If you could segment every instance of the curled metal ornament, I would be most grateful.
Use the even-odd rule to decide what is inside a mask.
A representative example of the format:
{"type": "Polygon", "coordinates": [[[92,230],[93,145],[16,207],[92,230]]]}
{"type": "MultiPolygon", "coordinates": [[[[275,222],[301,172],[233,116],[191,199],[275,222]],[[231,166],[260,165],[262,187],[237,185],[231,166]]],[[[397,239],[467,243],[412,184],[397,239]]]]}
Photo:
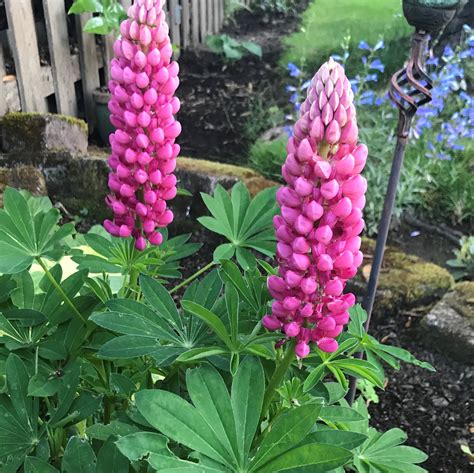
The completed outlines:
{"type": "Polygon", "coordinates": [[[428,46],[429,36],[425,31],[417,31],[413,37],[413,45],[411,55],[406,67],[394,74],[391,81],[391,87],[389,93],[391,99],[396,105],[400,112],[400,119],[397,133],[400,138],[407,139],[412,120],[419,108],[432,100],[431,90],[433,87],[433,82],[425,71],[424,60],[428,46]]]}

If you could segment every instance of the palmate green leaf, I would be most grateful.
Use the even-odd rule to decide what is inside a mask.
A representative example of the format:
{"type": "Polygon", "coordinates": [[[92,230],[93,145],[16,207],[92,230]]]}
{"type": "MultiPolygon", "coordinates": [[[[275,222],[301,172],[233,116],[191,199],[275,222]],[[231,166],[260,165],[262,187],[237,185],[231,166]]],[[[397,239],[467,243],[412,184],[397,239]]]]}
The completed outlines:
{"type": "Polygon", "coordinates": [[[113,360],[114,359],[129,359],[153,354],[158,348],[160,346],[158,341],[153,338],[129,335],[124,335],[113,339],[101,346],[99,350],[98,355],[100,358],[113,360]]]}
{"type": "Polygon", "coordinates": [[[291,410],[278,419],[273,426],[271,431],[265,437],[257,452],[256,456],[252,462],[250,471],[256,471],[262,466],[291,449],[303,440],[311,430],[315,424],[321,409],[321,404],[307,404],[291,410]]]}
{"type": "Polygon", "coordinates": [[[23,456],[33,449],[37,440],[37,433],[32,430],[28,423],[24,423],[24,416],[18,416],[16,409],[7,395],[3,394],[0,397],[0,467],[2,467],[2,461],[7,459],[7,457],[17,456],[23,456]]]}
{"type": "Polygon", "coordinates": [[[339,359],[331,361],[331,364],[327,367],[339,369],[350,375],[361,377],[368,380],[380,388],[384,390],[384,380],[379,371],[376,367],[367,361],[353,358],[348,358],[344,359],[339,359]]]}
{"type": "Polygon", "coordinates": [[[15,275],[13,278],[16,283],[16,289],[12,292],[11,296],[12,302],[17,308],[26,309],[35,309],[35,289],[33,280],[29,271],[24,271],[15,275]]]}
{"type": "Polygon", "coordinates": [[[32,208],[22,193],[12,188],[6,188],[4,195],[4,209],[0,210],[0,273],[9,274],[15,274],[25,270],[31,265],[36,257],[45,256],[53,259],[61,257],[63,253],[59,245],[63,239],[73,233],[74,227],[71,223],[60,227],[56,227],[60,217],[58,209],[41,210],[32,208]]]}
{"type": "Polygon", "coordinates": [[[33,413],[33,403],[32,399],[28,397],[28,387],[30,376],[24,363],[16,354],[11,353],[8,358],[6,364],[6,370],[7,388],[11,402],[16,412],[18,417],[26,425],[24,426],[30,430],[35,430],[35,426],[32,421],[33,413]]]}
{"type": "Polygon", "coordinates": [[[276,189],[267,189],[259,193],[255,198],[251,199],[247,187],[240,181],[234,186],[230,195],[223,187],[217,186],[213,197],[206,194],[201,194],[204,202],[213,217],[200,217],[199,222],[208,229],[226,237],[229,243],[220,246],[216,251],[214,256],[215,260],[233,257],[235,252],[239,264],[245,269],[256,266],[256,259],[249,249],[258,251],[268,256],[273,256],[275,252],[275,237],[272,225],[272,219],[277,211],[275,196],[276,189]]]}
{"type": "Polygon", "coordinates": [[[159,390],[142,390],[136,394],[136,403],[139,411],[150,424],[168,437],[221,463],[229,465],[230,459],[226,450],[197,409],[179,396],[170,392],[159,390]]]}
{"type": "Polygon", "coordinates": [[[96,473],[96,456],[88,441],[76,436],[70,438],[64,453],[64,456],[62,462],[62,473],[96,473]]]}
{"type": "Polygon", "coordinates": [[[204,307],[191,301],[182,301],[182,305],[184,310],[193,315],[204,321],[215,333],[222,341],[230,351],[234,351],[234,346],[232,342],[229,334],[225,326],[218,316],[204,307]]]}
{"type": "Polygon", "coordinates": [[[360,452],[355,456],[354,465],[364,472],[364,468],[370,471],[387,471],[399,473],[420,473],[427,471],[417,464],[424,462],[428,457],[424,452],[415,448],[402,445],[406,439],[406,434],[399,429],[392,429],[382,434],[375,431],[375,429],[369,429],[369,439],[360,448],[360,452]]]}

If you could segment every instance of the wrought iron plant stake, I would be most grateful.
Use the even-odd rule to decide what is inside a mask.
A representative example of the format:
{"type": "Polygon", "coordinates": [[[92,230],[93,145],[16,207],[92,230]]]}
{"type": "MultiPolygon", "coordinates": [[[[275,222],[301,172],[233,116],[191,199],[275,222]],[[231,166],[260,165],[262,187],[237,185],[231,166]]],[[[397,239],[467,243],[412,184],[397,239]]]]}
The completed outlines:
{"type": "MultiPolygon", "coordinates": [[[[405,15],[409,24],[416,28],[412,41],[412,48],[410,58],[405,68],[395,73],[392,78],[389,95],[399,110],[399,119],[397,133],[397,140],[389,180],[379,227],[367,291],[362,304],[367,313],[367,320],[365,326],[365,332],[369,330],[378,282],[395,202],[397,190],[412,122],[418,108],[426,104],[432,100],[431,91],[433,84],[424,68],[431,33],[438,31],[454,17],[459,0],[404,0],[403,5],[405,15]]],[[[346,399],[351,406],[355,400],[357,377],[350,377],[349,389],[346,399]]],[[[355,357],[362,358],[364,352],[358,352],[355,357]]]]}

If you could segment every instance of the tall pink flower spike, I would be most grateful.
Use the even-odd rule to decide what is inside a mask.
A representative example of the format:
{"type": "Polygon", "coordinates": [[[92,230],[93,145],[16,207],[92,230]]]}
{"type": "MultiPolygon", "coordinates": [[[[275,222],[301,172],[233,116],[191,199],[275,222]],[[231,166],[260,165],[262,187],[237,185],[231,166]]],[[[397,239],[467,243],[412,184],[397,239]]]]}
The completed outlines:
{"type": "Polygon", "coordinates": [[[312,80],[307,97],[301,108],[301,115],[294,128],[294,135],[288,142],[288,155],[282,171],[286,186],[279,189],[277,197],[282,213],[274,218],[277,240],[277,259],[279,266],[279,276],[270,276],[268,286],[273,298],[272,314],[263,317],[263,326],[272,331],[281,330],[287,338],[296,338],[296,353],[301,359],[309,355],[311,341],[323,351],[332,353],[338,349],[337,337],[349,320],[349,310],[355,303],[355,295],[343,293],[348,279],[354,277],[363,259],[360,234],[364,228],[362,213],[365,203],[366,181],[360,174],[365,165],[368,153],[366,145],[358,145],[358,131],[352,89],[342,67],[331,59],[320,68],[312,80]]]}
{"type": "Polygon", "coordinates": [[[166,202],[175,197],[177,192],[175,175],[176,159],[181,149],[175,142],[181,131],[181,125],[173,116],[179,111],[180,103],[174,94],[179,84],[178,73],[180,68],[176,62],[171,62],[172,50],[169,35],[169,29],[162,6],[164,0],[136,0],[128,11],[128,18],[120,26],[121,38],[114,43],[115,58],[111,62],[111,79],[109,86],[112,96],[109,105],[112,123],[117,129],[110,137],[112,152],[109,161],[111,171],[108,182],[111,193],[107,198],[107,204],[114,213],[114,221],[106,220],[103,227],[114,236],[127,238],[133,235],[137,250],[144,250],[148,242],[154,245],[162,244],[162,235],[155,230],[166,226],[173,221],[173,215],[166,202]]]}

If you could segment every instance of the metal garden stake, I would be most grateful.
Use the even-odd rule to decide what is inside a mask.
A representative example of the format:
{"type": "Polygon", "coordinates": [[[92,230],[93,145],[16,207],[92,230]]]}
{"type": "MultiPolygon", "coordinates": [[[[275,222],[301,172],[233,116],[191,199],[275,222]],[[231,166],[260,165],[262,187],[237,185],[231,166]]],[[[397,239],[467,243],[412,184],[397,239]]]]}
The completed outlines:
{"type": "MultiPolygon", "coordinates": [[[[399,119],[397,133],[397,139],[392,166],[379,227],[371,271],[366,295],[363,301],[363,306],[368,315],[365,330],[369,330],[379,276],[381,268],[402,167],[412,121],[419,108],[432,100],[431,90],[433,85],[424,68],[431,33],[440,31],[454,16],[461,0],[403,0],[404,13],[408,23],[415,27],[416,31],[413,36],[411,54],[406,67],[394,74],[391,81],[390,97],[399,109],[399,119]]],[[[346,398],[351,405],[354,401],[357,378],[351,378],[349,391],[346,398]]],[[[358,355],[362,357],[362,352],[358,355]]]]}

